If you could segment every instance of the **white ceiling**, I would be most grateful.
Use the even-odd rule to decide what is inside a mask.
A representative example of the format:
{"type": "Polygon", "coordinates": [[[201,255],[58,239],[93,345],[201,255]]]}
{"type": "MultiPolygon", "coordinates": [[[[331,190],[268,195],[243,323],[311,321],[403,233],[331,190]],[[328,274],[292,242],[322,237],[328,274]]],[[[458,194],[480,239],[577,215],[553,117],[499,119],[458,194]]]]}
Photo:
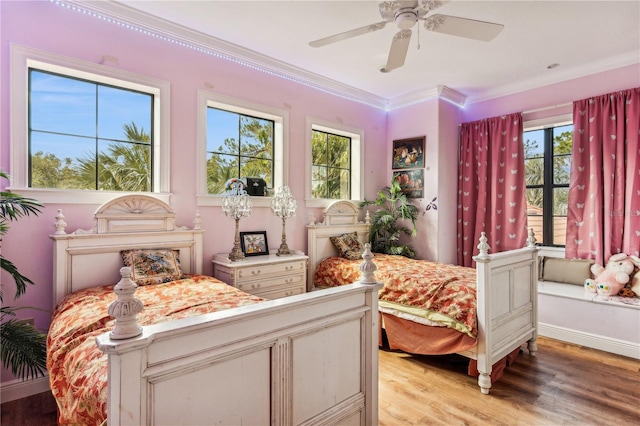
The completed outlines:
{"type": "Polygon", "coordinates": [[[223,50],[257,64],[324,85],[352,92],[375,103],[401,104],[445,86],[460,93],[469,103],[640,62],[640,1],[470,1],[452,0],[432,12],[503,24],[505,29],[492,41],[485,42],[425,31],[421,22],[415,25],[405,65],[387,74],[378,71],[386,61],[392,37],[398,30],[393,22],[383,29],[319,48],[309,47],[309,41],[381,21],[377,1],[241,1],[160,1],[122,0],[96,6],[117,11],[121,19],[145,24],[165,33],[171,32],[219,50],[223,50]],[[546,67],[555,63],[560,65],[552,70],[546,67]],[[151,20],[149,16],[160,17],[162,21],[151,20]]]}

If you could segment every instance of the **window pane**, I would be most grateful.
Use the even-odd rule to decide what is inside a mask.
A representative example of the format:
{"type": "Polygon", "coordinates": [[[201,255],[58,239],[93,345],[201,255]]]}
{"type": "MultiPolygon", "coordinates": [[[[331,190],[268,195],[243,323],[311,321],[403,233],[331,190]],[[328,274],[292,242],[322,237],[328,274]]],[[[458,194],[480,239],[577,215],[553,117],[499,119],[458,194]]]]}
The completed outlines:
{"type": "Polygon", "coordinates": [[[328,198],[327,175],[327,168],[323,166],[312,166],[312,196],[315,198],[328,198]]]}
{"type": "Polygon", "coordinates": [[[553,244],[558,245],[566,245],[566,229],[567,217],[553,217],[553,244]]]}
{"type": "Polygon", "coordinates": [[[148,144],[116,143],[106,140],[99,140],[99,158],[98,190],[134,191],[132,192],[149,191],[151,186],[150,175],[151,159],[151,148],[148,144]]]}
{"type": "Polygon", "coordinates": [[[258,119],[252,117],[242,116],[240,118],[241,131],[240,140],[240,154],[244,156],[258,157],[272,160],[273,146],[274,122],[268,120],[258,119]]]}
{"type": "Polygon", "coordinates": [[[340,192],[337,197],[333,198],[340,199],[350,199],[350,172],[347,170],[340,170],[340,192]]]}
{"type": "Polygon", "coordinates": [[[573,125],[567,125],[553,128],[554,139],[553,137],[553,155],[564,154],[570,154],[572,149],[573,129],[573,125]]]}
{"type": "Polygon", "coordinates": [[[30,86],[29,117],[31,129],[51,132],[96,137],[96,84],[35,70],[30,70],[30,86]]]}
{"type": "Polygon", "coordinates": [[[553,160],[554,168],[554,175],[553,179],[555,184],[569,184],[570,178],[571,156],[570,155],[554,156],[553,160]]]}
{"type": "Polygon", "coordinates": [[[214,152],[231,153],[238,154],[239,127],[239,114],[210,107],[207,110],[207,151],[214,152]]]}
{"type": "Polygon", "coordinates": [[[528,213],[527,220],[527,230],[532,228],[535,234],[536,241],[539,245],[544,243],[543,238],[543,216],[535,214],[530,216],[528,213]]]}
{"type": "Polygon", "coordinates": [[[95,159],[95,140],[82,137],[36,132],[31,133],[31,187],[36,188],[79,189],[95,189],[95,177],[90,184],[86,185],[78,180],[81,164],[79,160],[85,156],[95,159]]]}
{"type": "Polygon", "coordinates": [[[524,132],[524,138],[525,142],[524,147],[525,158],[542,157],[544,156],[544,129],[524,132]]]}
{"type": "Polygon", "coordinates": [[[542,188],[527,188],[526,190],[527,214],[532,215],[543,215],[543,205],[544,201],[543,190],[542,188]]]}
{"type": "Polygon", "coordinates": [[[559,188],[553,188],[553,215],[567,215],[568,209],[568,188],[564,187],[559,188]]]}
{"type": "Polygon", "coordinates": [[[317,131],[313,131],[312,138],[312,164],[323,165],[327,165],[327,134],[322,132],[317,131]]]}
{"type": "Polygon", "coordinates": [[[140,141],[150,142],[150,136],[153,98],[151,95],[105,86],[98,86],[98,137],[105,139],[140,141]]]}
{"type": "Polygon", "coordinates": [[[350,163],[349,154],[349,150],[350,142],[349,138],[328,134],[328,164],[333,167],[344,168],[348,168],[350,163]]]}
{"type": "Polygon", "coordinates": [[[208,154],[207,167],[207,192],[210,194],[221,194],[225,192],[225,183],[230,179],[238,176],[238,157],[218,154],[208,154]]]}
{"type": "Polygon", "coordinates": [[[526,181],[526,185],[544,185],[544,158],[533,158],[531,159],[526,159],[525,162],[526,181]]]}

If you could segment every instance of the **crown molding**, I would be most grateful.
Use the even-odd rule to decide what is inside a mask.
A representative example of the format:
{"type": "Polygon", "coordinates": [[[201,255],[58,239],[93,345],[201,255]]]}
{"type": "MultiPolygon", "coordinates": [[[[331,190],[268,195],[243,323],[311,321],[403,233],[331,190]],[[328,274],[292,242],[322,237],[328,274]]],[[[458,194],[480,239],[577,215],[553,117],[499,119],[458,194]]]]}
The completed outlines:
{"type": "Polygon", "coordinates": [[[468,104],[472,104],[522,92],[595,74],[612,70],[623,67],[640,63],[640,54],[637,52],[631,52],[579,66],[576,66],[563,71],[553,70],[546,74],[514,84],[499,87],[494,90],[489,90],[475,96],[469,96],[468,100],[468,104]]]}
{"type": "Polygon", "coordinates": [[[380,109],[388,109],[388,100],[382,97],[295,67],[249,49],[234,44],[144,13],[123,4],[107,0],[92,1],[74,0],[49,0],[53,3],[115,24],[134,31],[223,59],[331,94],[380,109]]]}
{"type": "Polygon", "coordinates": [[[440,85],[436,88],[412,92],[390,100],[388,104],[387,110],[392,110],[435,99],[441,99],[449,102],[461,108],[465,103],[466,99],[465,95],[455,90],[443,85],[440,85]]]}

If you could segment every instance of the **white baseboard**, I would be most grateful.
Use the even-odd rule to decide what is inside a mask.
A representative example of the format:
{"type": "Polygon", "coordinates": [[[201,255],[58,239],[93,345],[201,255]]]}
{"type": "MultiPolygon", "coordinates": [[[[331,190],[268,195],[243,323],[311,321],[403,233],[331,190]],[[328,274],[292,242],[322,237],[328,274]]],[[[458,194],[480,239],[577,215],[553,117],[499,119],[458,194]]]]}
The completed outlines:
{"type": "Polygon", "coordinates": [[[539,335],[591,348],[625,356],[636,359],[640,359],[640,344],[632,342],[619,340],[575,330],[542,323],[538,323],[538,333],[539,335]]]}
{"type": "Polygon", "coordinates": [[[40,377],[30,380],[23,381],[19,379],[16,379],[1,383],[0,388],[0,401],[3,403],[23,398],[50,390],[48,376],[40,377]]]}

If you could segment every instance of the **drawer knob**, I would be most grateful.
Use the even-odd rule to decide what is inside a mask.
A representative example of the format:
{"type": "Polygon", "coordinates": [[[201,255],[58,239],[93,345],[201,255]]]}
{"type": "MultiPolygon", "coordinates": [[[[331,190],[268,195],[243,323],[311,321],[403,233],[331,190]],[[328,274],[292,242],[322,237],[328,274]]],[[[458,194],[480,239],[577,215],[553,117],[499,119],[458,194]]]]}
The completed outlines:
{"type": "Polygon", "coordinates": [[[260,284],[252,284],[252,289],[258,289],[260,288],[260,284]]]}
{"type": "Polygon", "coordinates": [[[257,275],[261,273],[261,270],[257,269],[259,270],[252,270],[252,272],[250,272],[254,275],[257,275]]]}
{"type": "Polygon", "coordinates": [[[289,279],[285,279],[285,283],[289,283],[293,281],[293,279],[291,278],[287,278],[289,279]]]}

